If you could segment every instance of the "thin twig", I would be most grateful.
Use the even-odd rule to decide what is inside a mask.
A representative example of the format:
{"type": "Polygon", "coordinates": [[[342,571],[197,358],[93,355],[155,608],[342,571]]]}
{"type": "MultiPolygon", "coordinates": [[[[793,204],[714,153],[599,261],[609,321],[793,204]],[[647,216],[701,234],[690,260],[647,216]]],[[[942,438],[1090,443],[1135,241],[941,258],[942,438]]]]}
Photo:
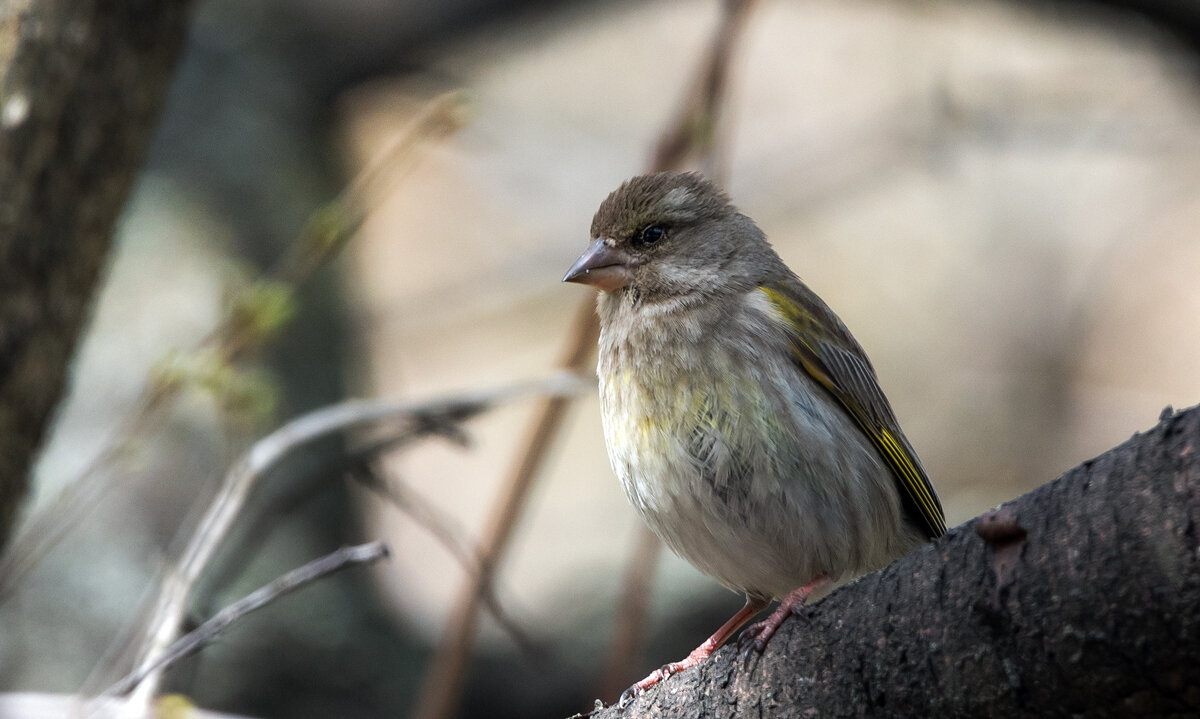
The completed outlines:
{"type": "Polygon", "coordinates": [[[357,400],[326,407],[294,419],[253,445],[227,474],[219,491],[201,520],[176,567],[166,573],[156,605],[147,624],[146,641],[135,666],[144,671],[136,693],[146,701],[155,694],[162,669],[151,669],[174,640],[184,614],[191,589],[210,560],[240,511],[251,489],[261,477],[282,459],[303,445],[359,427],[407,419],[420,423],[436,418],[436,422],[463,421],[500,404],[532,396],[566,397],[577,392],[583,384],[576,375],[559,373],[544,379],[422,403],[399,402],[384,400],[357,400]]]}
{"type": "MultiPolygon", "coordinates": [[[[562,418],[569,405],[569,399],[545,400],[533,418],[515,464],[505,483],[483,542],[483,555],[479,570],[460,590],[433,659],[423,681],[420,701],[414,715],[418,719],[450,719],[457,708],[474,644],[479,610],[485,594],[506,551],[515,525],[522,512],[535,475],[544,462],[546,453],[562,427],[562,418]]],[[[719,99],[723,97],[733,40],[755,0],[727,0],[722,20],[698,73],[700,79],[688,95],[682,112],[663,134],[652,162],[651,171],[671,169],[681,166],[697,147],[713,147],[713,133],[695,132],[697,118],[704,117],[715,127],[719,99]]],[[[576,372],[592,361],[599,334],[599,327],[592,296],[582,301],[566,342],[561,367],[576,372]]]]}
{"type": "Polygon", "coordinates": [[[38,510],[20,527],[19,532],[0,557],[0,603],[8,599],[20,585],[22,581],[41,561],[96,505],[111,486],[110,478],[103,473],[131,450],[135,438],[144,437],[167,400],[167,391],[156,383],[146,389],[97,456],[42,509],[38,510]]]}
{"type": "MultiPolygon", "coordinates": [[[[9,597],[31,570],[93,509],[113,485],[113,477],[107,472],[160,422],[164,411],[183,388],[179,383],[162,381],[152,376],[100,452],[47,504],[26,521],[0,558],[0,603],[9,597]]],[[[263,275],[263,283],[278,283],[294,290],[305,283],[347,243],[367,216],[366,195],[384,182],[384,171],[412,161],[415,148],[423,141],[443,137],[462,125],[463,97],[449,92],[431,101],[412,126],[351,182],[338,198],[313,216],[299,238],[291,244],[276,269],[263,275]]],[[[233,303],[220,323],[193,347],[192,354],[214,349],[219,363],[232,363],[264,345],[269,333],[254,325],[242,306],[233,303]]],[[[387,180],[395,182],[400,173],[393,173],[387,180]]]]}
{"type": "Polygon", "coordinates": [[[639,677],[640,656],[642,652],[644,633],[655,571],[662,547],[661,540],[643,523],[638,524],[634,548],[627,562],[621,586],[621,597],[618,604],[612,642],[596,693],[599,697],[617,697],[639,677]]]}
{"type": "Polygon", "coordinates": [[[281,597],[346,567],[372,563],[388,556],[390,551],[381,540],[370,543],[342,548],[290,571],[266,585],[225,607],[194,630],[176,640],[152,662],[140,667],[109,687],[100,697],[124,695],[137,686],[153,671],[163,671],[180,660],[196,652],[213,641],[237,621],[281,597]]]}
{"type": "Polygon", "coordinates": [[[721,123],[721,115],[725,104],[732,53],[737,39],[757,0],[724,0],[722,16],[706,53],[693,77],[675,120],[659,138],[650,165],[651,171],[681,168],[694,157],[706,174],[715,178],[723,174],[723,164],[719,156],[721,123]]]}
{"type": "MultiPolygon", "coordinates": [[[[473,646],[479,611],[503,556],[533,480],[559,427],[570,400],[566,396],[546,399],[539,406],[528,430],[520,457],[501,491],[500,499],[493,505],[496,511],[485,534],[478,570],[470,576],[458,595],[444,634],[423,682],[421,698],[415,716],[419,719],[439,719],[452,716],[458,701],[473,646]]],[[[587,302],[580,308],[560,367],[570,371],[579,371],[591,361],[598,333],[598,324],[592,302],[587,302]]]]}
{"type": "MultiPolygon", "coordinates": [[[[371,463],[371,467],[351,472],[352,477],[385,499],[430,533],[458,562],[470,577],[479,573],[483,558],[481,549],[468,539],[453,517],[439,508],[405,482],[386,470],[379,461],[371,463]]],[[[504,608],[496,594],[494,585],[489,583],[482,589],[484,606],[491,614],[501,629],[505,631],[527,657],[539,659],[545,654],[543,650],[504,608]]]]}
{"type": "Polygon", "coordinates": [[[451,91],[440,95],[427,102],[405,130],[384,146],[346,186],[334,201],[326,206],[333,216],[318,214],[305,230],[307,242],[297,243],[302,248],[308,243],[311,251],[288,253],[271,274],[286,282],[291,278],[308,277],[349,239],[369,214],[371,198],[385,196],[408,174],[421,156],[416,150],[423,144],[443,139],[461,129],[465,124],[467,101],[463,92],[451,91]]]}

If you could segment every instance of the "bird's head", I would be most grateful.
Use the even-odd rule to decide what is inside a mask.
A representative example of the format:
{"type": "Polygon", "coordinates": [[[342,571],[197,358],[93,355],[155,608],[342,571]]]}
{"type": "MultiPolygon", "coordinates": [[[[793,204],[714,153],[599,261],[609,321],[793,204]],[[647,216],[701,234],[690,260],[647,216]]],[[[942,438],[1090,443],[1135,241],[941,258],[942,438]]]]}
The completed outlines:
{"type": "Polygon", "coordinates": [[[564,281],[587,284],[611,294],[633,291],[640,301],[652,303],[655,299],[713,294],[724,289],[750,289],[777,259],[759,229],[730,203],[727,194],[698,173],[663,172],[630,178],[602,202],[591,224],[591,244],[564,276],[564,281]]]}

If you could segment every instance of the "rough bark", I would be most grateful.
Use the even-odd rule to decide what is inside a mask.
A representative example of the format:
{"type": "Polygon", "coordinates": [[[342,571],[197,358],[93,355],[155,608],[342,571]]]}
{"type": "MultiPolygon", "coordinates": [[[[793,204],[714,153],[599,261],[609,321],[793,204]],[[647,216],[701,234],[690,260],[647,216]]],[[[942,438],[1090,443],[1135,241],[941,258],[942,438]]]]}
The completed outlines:
{"type": "Polygon", "coordinates": [[[0,0],[0,343],[0,547],[7,537],[19,503],[27,490],[30,467],[64,387],[68,368],[121,211],[148,141],[184,36],[188,0],[0,0]]]}
{"type": "MultiPolygon", "coordinates": [[[[1162,418],[1158,426],[1028,494],[955,529],[939,541],[836,592],[787,621],[765,652],[747,670],[730,646],[697,669],[672,677],[625,708],[625,717],[1005,717],[1200,717],[1200,407],[1162,418]]],[[[622,716],[614,706],[595,713],[596,718],[622,716]]]]}

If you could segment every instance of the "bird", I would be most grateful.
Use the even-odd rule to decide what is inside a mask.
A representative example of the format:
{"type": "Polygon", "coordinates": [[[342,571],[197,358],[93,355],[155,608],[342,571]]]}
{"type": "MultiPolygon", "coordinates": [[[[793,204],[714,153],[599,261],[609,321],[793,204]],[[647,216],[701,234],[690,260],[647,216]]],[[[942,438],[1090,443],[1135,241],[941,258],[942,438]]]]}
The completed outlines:
{"type": "Polygon", "coordinates": [[[942,504],[923,466],[901,428],[865,352],[836,314],[783,262],[755,222],[737,209],[724,191],[700,173],[668,171],[637,176],[624,182],[601,202],[591,224],[590,243],[562,280],[598,288],[597,310],[600,327],[597,370],[603,429],[610,463],[632,505],[655,534],[675,553],[746,599],[743,607],[683,660],[662,666],[621,695],[621,705],[672,675],[701,663],[775,599],[781,603],[765,620],[746,628],[739,642],[760,653],[791,613],[850,579],[882,567],[946,532],[942,504]]]}

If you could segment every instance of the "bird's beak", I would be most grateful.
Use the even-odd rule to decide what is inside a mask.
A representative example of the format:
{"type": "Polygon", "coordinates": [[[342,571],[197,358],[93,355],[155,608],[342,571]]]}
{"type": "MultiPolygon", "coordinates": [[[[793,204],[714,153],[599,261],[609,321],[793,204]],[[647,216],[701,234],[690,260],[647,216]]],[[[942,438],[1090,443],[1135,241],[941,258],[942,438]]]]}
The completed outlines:
{"type": "Polygon", "coordinates": [[[603,237],[593,240],[587,249],[570,268],[562,281],[587,284],[607,292],[627,286],[632,278],[629,264],[631,259],[627,253],[610,245],[603,237]]]}

